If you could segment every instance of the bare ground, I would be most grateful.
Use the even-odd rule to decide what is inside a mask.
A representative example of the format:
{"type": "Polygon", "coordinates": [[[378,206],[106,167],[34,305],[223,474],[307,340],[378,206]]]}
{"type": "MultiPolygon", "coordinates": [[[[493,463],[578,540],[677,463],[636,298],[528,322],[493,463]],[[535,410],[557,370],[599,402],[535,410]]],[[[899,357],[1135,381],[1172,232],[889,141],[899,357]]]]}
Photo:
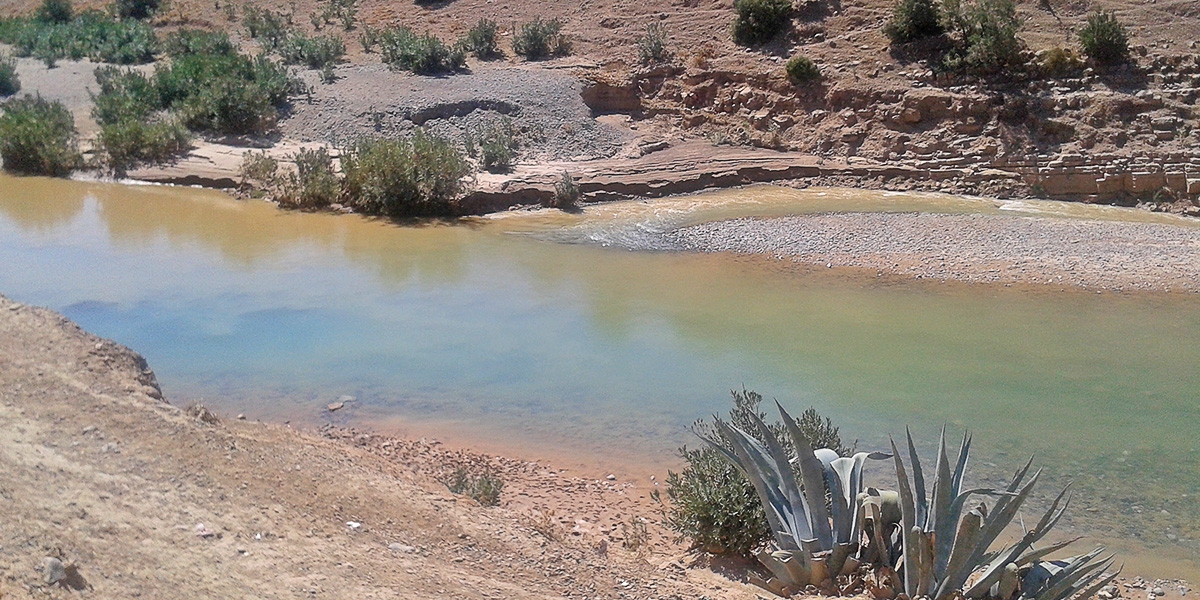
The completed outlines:
{"type": "Polygon", "coordinates": [[[646,482],[582,480],[548,466],[448,450],[434,442],[396,440],[334,429],[317,436],[278,425],[215,419],[198,411],[186,411],[161,399],[152,373],[137,353],[86,333],[58,314],[0,299],[0,598],[75,597],[65,584],[81,587],[102,598],[557,598],[561,597],[638,598],[753,597],[749,587],[698,567],[651,522],[644,544],[627,550],[619,523],[647,514],[646,482]],[[457,465],[490,463],[507,481],[500,507],[487,508],[449,493],[436,477],[457,465]],[[46,582],[45,559],[59,559],[70,576],[52,585],[46,582]]]}

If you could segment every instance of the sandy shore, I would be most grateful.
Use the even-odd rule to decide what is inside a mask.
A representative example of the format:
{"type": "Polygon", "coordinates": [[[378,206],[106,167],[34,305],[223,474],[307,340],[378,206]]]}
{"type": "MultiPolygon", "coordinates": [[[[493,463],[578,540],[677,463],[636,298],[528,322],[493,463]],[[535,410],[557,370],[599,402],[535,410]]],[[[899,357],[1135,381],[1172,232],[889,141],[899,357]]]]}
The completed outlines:
{"type": "Polygon", "coordinates": [[[62,581],[90,590],[96,598],[538,598],[753,598],[754,589],[698,564],[660,528],[647,495],[654,482],[582,477],[552,466],[447,448],[433,440],[406,440],[341,429],[304,432],[280,425],[218,418],[177,407],[162,399],[152,371],[134,351],[91,335],[57,314],[0,298],[0,586],[0,598],[68,598],[79,594],[46,581],[46,561],[55,559],[76,575],[62,581]],[[460,465],[489,465],[505,482],[500,506],[490,508],[449,492],[438,479],[460,465]],[[639,517],[648,521],[646,539],[630,548],[625,524],[639,517]]]}
{"type": "Polygon", "coordinates": [[[747,218],[702,224],[665,233],[667,241],[685,250],[761,254],[817,265],[871,269],[884,274],[926,279],[995,283],[1054,284],[1101,290],[1200,291],[1200,228],[1162,224],[1075,220],[1023,216],[896,213],[838,213],[763,219],[747,218]]]}

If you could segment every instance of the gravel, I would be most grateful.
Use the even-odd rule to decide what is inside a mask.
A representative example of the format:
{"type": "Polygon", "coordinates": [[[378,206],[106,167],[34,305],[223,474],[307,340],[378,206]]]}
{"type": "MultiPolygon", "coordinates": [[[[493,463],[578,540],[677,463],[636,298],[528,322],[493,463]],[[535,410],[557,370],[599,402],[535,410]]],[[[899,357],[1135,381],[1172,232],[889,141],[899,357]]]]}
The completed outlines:
{"type": "Polygon", "coordinates": [[[465,130],[477,131],[489,122],[510,117],[520,132],[522,161],[577,160],[612,157],[627,142],[627,134],[595,120],[581,98],[581,82],[569,72],[502,67],[479,66],[470,72],[438,77],[419,76],[392,71],[382,64],[345,65],[336,69],[338,80],[331,84],[320,83],[316,71],[299,72],[313,89],[311,100],[297,98],[290,115],[280,122],[282,136],[304,142],[319,141],[335,143],[368,135],[404,135],[420,125],[451,139],[462,140],[465,130]]]}
{"type": "Polygon", "coordinates": [[[960,215],[909,213],[837,213],[765,219],[745,218],[697,225],[666,232],[663,237],[677,249],[711,252],[731,252],[761,254],[832,267],[856,267],[915,277],[976,282],[1051,283],[1099,289],[1122,290],[1127,289],[1200,291],[1200,228],[1160,224],[988,215],[960,215]]]}

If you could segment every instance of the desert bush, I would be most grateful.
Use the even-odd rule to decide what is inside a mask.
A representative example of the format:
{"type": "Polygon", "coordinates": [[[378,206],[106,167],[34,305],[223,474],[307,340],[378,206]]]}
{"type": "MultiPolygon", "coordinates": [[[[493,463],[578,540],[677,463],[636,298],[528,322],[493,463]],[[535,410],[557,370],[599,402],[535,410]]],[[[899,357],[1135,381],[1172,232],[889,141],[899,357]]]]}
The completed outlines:
{"type": "Polygon", "coordinates": [[[1040,57],[1040,67],[1044,76],[1052,78],[1064,78],[1076,75],[1083,70],[1085,63],[1078,53],[1071,49],[1056,47],[1042,53],[1040,57]]]}
{"type": "Polygon", "coordinates": [[[419,129],[411,137],[400,139],[369,138],[361,140],[347,148],[342,157],[346,202],[361,212],[399,218],[418,216],[443,216],[455,213],[457,199],[464,188],[464,178],[471,173],[470,165],[455,145],[441,138],[419,129]]]}
{"type": "Polygon", "coordinates": [[[480,60],[486,60],[501,57],[503,54],[499,48],[498,39],[499,28],[496,22],[489,19],[482,18],[459,40],[458,44],[463,50],[473,55],[480,60]]]}
{"type": "Polygon", "coordinates": [[[664,62],[670,59],[670,53],[667,47],[668,32],[662,24],[655,22],[646,26],[645,33],[636,40],[638,50],[639,62],[643,64],[648,64],[664,62]]]}
{"type": "Polygon", "coordinates": [[[735,0],[734,6],[736,15],[732,30],[732,36],[735,43],[745,46],[759,45],[770,41],[789,27],[793,9],[791,0],[735,0]]]}
{"type": "Polygon", "coordinates": [[[942,18],[939,9],[933,0],[900,0],[894,7],[892,17],[884,28],[884,32],[893,43],[903,43],[922,38],[938,35],[943,32],[942,18]]]}
{"type": "Polygon", "coordinates": [[[99,62],[122,64],[139,64],[153,61],[157,41],[152,28],[148,24],[138,21],[119,21],[99,11],[90,10],[81,12],[70,21],[63,23],[24,18],[7,19],[0,29],[0,41],[13,45],[16,53],[21,56],[32,56],[43,60],[51,67],[57,59],[69,58],[75,60],[86,57],[99,62]]]}
{"type": "Polygon", "coordinates": [[[432,74],[462,70],[465,66],[465,51],[460,48],[452,48],[447,46],[437,37],[429,33],[418,35],[405,26],[382,30],[378,36],[382,61],[394,69],[409,71],[418,74],[432,74]]]}
{"type": "Polygon", "coordinates": [[[1128,38],[1125,28],[1116,18],[1115,14],[1110,11],[1099,11],[1089,16],[1086,25],[1079,31],[1079,38],[1084,53],[1095,62],[1101,64],[1114,64],[1127,60],[1129,55],[1128,38]]]}
{"type": "Polygon", "coordinates": [[[72,4],[70,0],[43,0],[35,14],[35,19],[39,22],[49,24],[65,24],[70,22],[74,16],[74,12],[72,4]]]}
{"type": "Polygon", "coordinates": [[[326,0],[321,10],[314,18],[314,26],[329,24],[335,22],[340,22],[346,32],[354,28],[358,9],[357,4],[358,0],[326,0]]]}
{"type": "Polygon", "coordinates": [[[290,29],[286,15],[248,4],[243,8],[243,23],[250,37],[257,40],[268,50],[273,50],[289,36],[290,29]]]}
{"type": "Polygon", "coordinates": [[[945,66],[955,70],[964,70],[980,74],[996,73],[1004,69],[1018,66],[1023,63],[1022,53],[1024,46],[1018,35],[1020,25],[1013,0],[975,0],[965,7],[957,0],[947,0],[944,5],[947,20],[959,34],[962,45],[961,51],[946,57],[945,66]]]}
{"type": "Polygon", "coordinates": [[[111,66],[99,67],[95,70],[95,76],[100,88],[99,94],[92,94],[93,105],[92,116],[99,124],[108,125],[128,120],[145,121],[156,111],[162,108],[159,93],[152,80],[140,72],[111,66]]]}
{"type": "Polygon", "coordinates": [[[805,56],[798,55],[790,58],[786,65],[786,70],[789,80],[797,84],[801,84],[810,83],[819,80],[822,76],[820,69],[814,62],[805,56]]]}
{"type": "Polygon", "coordinates": [[[362,46],[365,53],[374,53],[379,42],[380,31],[373,29],[368,26],[364,26],[358,38],[359,41],[362,46]]]}
{"type": "Polygon", "coordinates": [[[501,492],[504,486],[504,481],[496,473],[489,469],[486,469],[476,475],[464,467],[460,467],[442,481],[452,493],[466,496],[475,500],[484,506],[494,506],[498,505],[501,492]]]}
{"type": "Polygon", "coordinates": [[[23,174],[65,177],[81,165],[82,158],[78,149],[77,133],[72,115],[61,102],[51,102],[39,97],[26,95],[22,98],[11,99],[3,104],[3,113],[0,117],[0,156],[5,170],[23,174]]]}
{"type": "Polygon", "coordinates": [[[192,54],[234,54],[236,51],[227,33],[221,32],[213,32],[196,29],[181,29],[166,36],[161,45],[163,51],[170,57],[177,57],[192,54]]]}
{"type": "Polygon", "coordinates": [[[234,134],[258,133],[272,128],[277,118],[277,109],[286,103],[288,96],[303,91],[303,84],[283,66],[275,63],[265,56],[249,57],[242,55],[194,55],[175,58],[170,65],[156,70],[154,79],[162,107],[178,111],[188,129],[234,134]]]}
{"type": "Polygon", "coordinates": [[[113,5],[113,9],[120,18],[125,19],[147,19],[157,11],[160,5],[160,0],[114,0],[113,5]]]}
{"type": "Polygon", "coordinates": [[[555,183],[551,207],[566,210],[572,209],[576,207],[581,197],[581,191],[578,185],[569,172],[564,171],[559,181],[555,183]]]}
{"type": "Polygon", "coordinates": [[[277,51],[285,64],[302,64],[312,69],[321,69],[335,64],[344,56],[346,49],[341,39],[335,36],[316,36],[310,37],[297,33],[289,36],[278,45],[277,51]]]}
{"type": "Polygon", "coordinates": [[[485,124],[478,132],[468,132],[465,145],[469,156],[479,159],[480,165],[489,172],[505,172],[509,170],[516,157],[517,142],[516,131],[510,118],[501,118],[485,124]]]}
{"type": "Polygon", "coordinates": [[[191,134],[175,117],[158,122],[147,122],[136,120],[124,120],[116,123],[102,125],[101,130],[95,141],[95,148],[98,161],[116,175],[123,176],[128,169],[140,164],[163,162],[186,152],[190,145],[191,134]]]}
{"type": "MultiPolygon", "coordinates": [[[[695,546],[712,553],[750,556],[755,547],[772,537],[756,491],[748,479],[716,449],[707,446],[700,449],[680,448],[679,452],[687,466],[680,472],[668,472],[667,495],[671,502],[666,513],[666,525],[695,546]]],[[[840,455],[852,454],[852,450],[842,444],[839,430],[831,421],[810,407],[796,422],[813,448],[831,448],[840,455]]],[[[744,389],[731,391],[733,406],[729,414],[729,423],[763,440],[753,421],[754,416],[766,422],[766,415],[760,409],[762,395],[744,389]]],[[[791,457],[796,456],[783,423],[774,420],[769,426],[791,457]]],[[[721,434],[711,421],[701,420],[692,427],[699,435],[721,440],[721,434]]],[[[727,440],[723,445],[732,449],[727,440]]]]}
{"type": "Polygon", "coordinates": [[[20,81],[16,69],[17,64],[15,58],[7,55],[0,55],[0,96],[10,96],[16,93],[20,90],[20,81]]]}
{"type": "Polygon", "coordinates": [[[257,152],[249,151],[243,154],[243,159],[239,169],[242,187],[251,184],[257,184],[261,189],[270,190],[279,184],[280,180],[278,161],[271,157],[265,150],[257,152]]]}
{"type": "Polygon", "coordinates": [[[542,20],[540,17],[514,28],[514,33],[512,42],[513,52],[529,60],[538,60],[554,56],[570,54],[570,43],[567,37],[561,33],[562,23],[558,19],[542,20]]]}
{"type": "Polygon", "coordinates": [[[296,171],[289,174],[284,185],[284,192],[278,199],[281,203],[302,208],[316,208],[328,206],[337,201],[342,184],[334,172],[332,158],[324,147],[318,149],[302,149],[288,158],[296,165],[296,171]]]}

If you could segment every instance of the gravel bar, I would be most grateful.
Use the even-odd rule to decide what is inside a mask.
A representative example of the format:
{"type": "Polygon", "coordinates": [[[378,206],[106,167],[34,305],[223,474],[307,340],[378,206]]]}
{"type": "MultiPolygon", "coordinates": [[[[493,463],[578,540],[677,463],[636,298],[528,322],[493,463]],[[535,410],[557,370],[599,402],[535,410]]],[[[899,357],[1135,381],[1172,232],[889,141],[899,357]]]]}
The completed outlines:
{"type": "Polygon", "coordinates": [[[1047,283],[1110,290],[1200,291],[1200,228],[1163,224],[1078,220],[1021,216],[908,213],[834,213],[776,218],[744,218],[685,227],[664,234],[668,243],[681,250],[761,254],[832,267],[855,267],[920,278],[996,283],[1047,283]]]}

